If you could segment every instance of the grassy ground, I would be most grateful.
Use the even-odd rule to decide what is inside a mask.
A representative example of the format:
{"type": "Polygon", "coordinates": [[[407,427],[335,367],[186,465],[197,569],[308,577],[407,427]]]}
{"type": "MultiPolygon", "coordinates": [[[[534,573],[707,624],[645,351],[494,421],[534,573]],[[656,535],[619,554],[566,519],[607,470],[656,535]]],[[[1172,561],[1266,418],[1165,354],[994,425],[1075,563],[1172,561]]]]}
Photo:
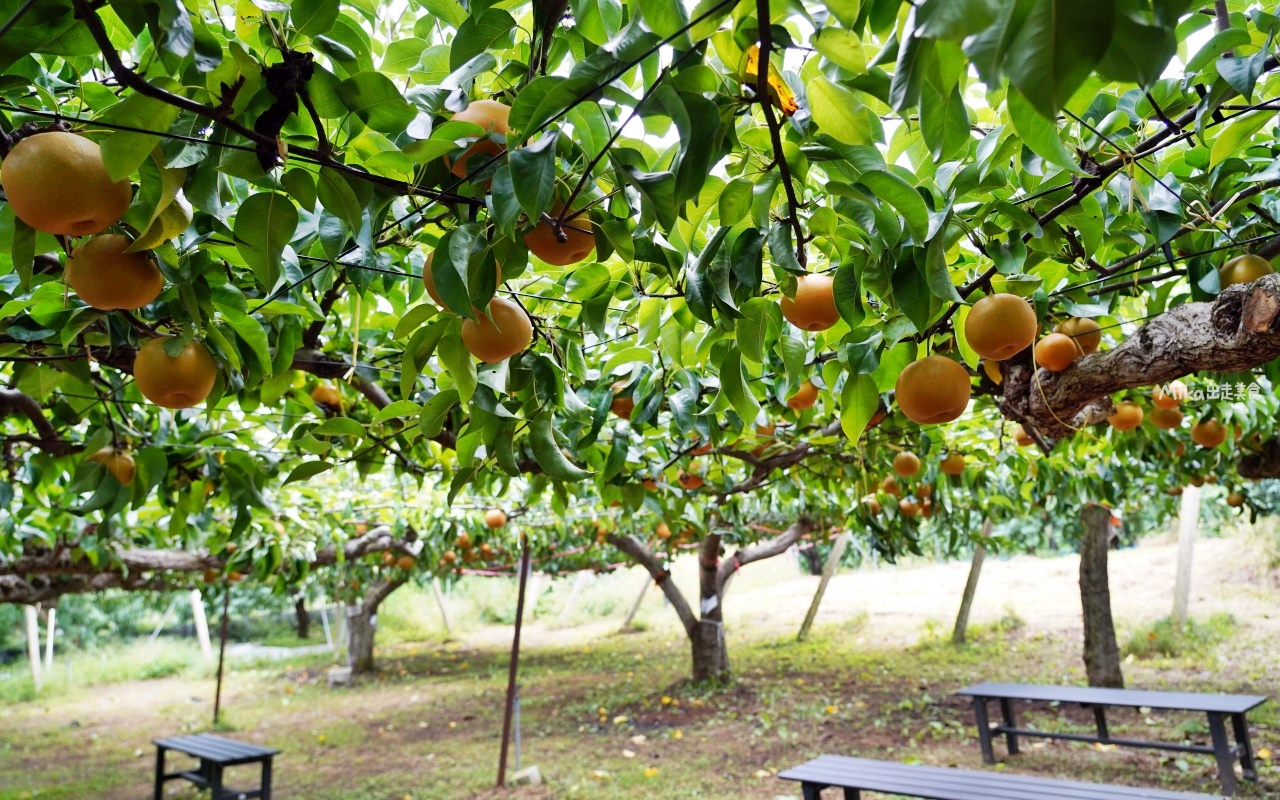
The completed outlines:
{"type": "MultiPolygon", "coordinates": [[[[477,628],[460,644],[400,642],[383,649],[381,675],[353,689],[329,690],[323,676],[333,658],[237,665],[227,681],[225,732],[278,748],[277,797],[314,800],[420,800],[442,798],[697,798],[727,800],[787,798],[799,793],[773,773],[824,752],[982,769],[970,707],[950,695],[965,684],[992,677],[1048,683],[1080,683],[1079,629],[1040,624],[1057,610],[1023,602],[1011,613],[980,615],[974,643],[956,650],[932,632],[943,628],[929,618],[892,637],[878,632],[877,618],[852,608],[823,623],[808,642],[741,624],[730,628],[735,685],[716,691],[685,685],[689,659],[683,641],[661,613],[650,614],[650,629],[640,633],[583,635],[561,623],[556,608],[531,629],[533,645],[522,660],[524,763],[539,765],[550,785],[494,792],[507,661],[499,644],[504,628],[477,628]]],[[[0,800],[20,798],[134,800],[149,795],[153,736],[208,729],[213,687],[193,654],[171,644],[151,653],[129,650],[130,668],[118,652],[96,679],[87,664],[74,667],[83,678],[29,702],[0,701],[0,800]],[[136,667],[155,670],[151,680],[116,681],[136,667]]],[[[1204,605],[1219,613],[1202,618],[1190,637],[1178,637],[1151,617],[1122,619],[1123,640],[1136,653],[1124,668],[1131,686],[1280,695],[1275,629],[1256,607],[1275,608],[1280,590],[1261,578],[1224,584],[1207,565],[1204,605]]],[[[1217,786],[1211,758],[1038,741],[1000,767],[1024,773],[1213,793],[1217,786]]],[[[1204,720],[1190,715],[1116,712],[1113,735],[1207,742],[1204,720]]],[[[747,616],[799,580],[792,574],[735,586],[737,613],[747,616]]],[[[1091,718],[1077,711],[1038,706],[1022,712],[1024,725],[1059,730],[1089,730],[1091,718]]],[[[1251,715],[1255,747],[1280,755],[1280,713],[1273,702],[1251,715]]],[[[1244,784],[1239,798],[1280,798],[1280,767],[1268,758],[1260,785],[1244,784]]],[[[403,633],[415,629],[410,614],[386,625],[403,633]]],[[[940,620],[955,600],[934,598],[940,620]]],[[[174,785],[173,798],[195,797],[174,785]]],[[[950,565],[963,579],[965,565],[950,565]]]]}

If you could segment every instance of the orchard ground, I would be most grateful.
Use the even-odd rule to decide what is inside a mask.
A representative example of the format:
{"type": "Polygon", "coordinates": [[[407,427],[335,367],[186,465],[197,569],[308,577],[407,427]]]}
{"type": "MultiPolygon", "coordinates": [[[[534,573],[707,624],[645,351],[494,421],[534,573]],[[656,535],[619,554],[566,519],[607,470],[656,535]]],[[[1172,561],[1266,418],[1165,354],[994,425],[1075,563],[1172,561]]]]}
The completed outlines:
{"type": "MultiPolygon", "coordinates": [[[[689,667],[686,643],[657,591],[650,592],[639,618],[643,631],[619,636],[617,628],[642,579],[636,570],[600,579],[579,590],[575,609],[563,614],[573,581],[556,581],[541,598],[522,663],[524,763],[539,765],[550,784],[494,792],[510,626],[486,622],[509,614],[512,589],[505,581],[469,581],[472,592],[451,597],[461,641],[444,645],[429,593],[395,595],[383,615],[379,678],[347,691],[326,688],[327,655],[276,663],[235,663],[227,681],[225,732],[279,748],[276,797],[312,800],[421,800],[441,798],[771,798],[799,796],[797,788],[772,774],[823,752],[983,769],[969,707],[950,692],[984,678],[1073,684],[1082,680],[1077,559],[1067,557],[987,559],[973,612],[972,644],[956,650],[946,641],[969,565],[924,562],[864,569],[835,577],[810,641],[793,641],[816,581],[783,558],[745,569],[727,594],[727,625],[736,685],[716,693],[682,684],[689,667]]],[[[81,679],[68,688],[58,680],[36,701],[5,700],[0,711],[0,798],[136,800],[150,792],[153,737],[209,728],[213,683],[184,643],[116,651],[128,668],[93,672],[102,682],[130,671],[172,676],[86,686],[89,655],[71,659],[81,679]]],[[[1253,539],[1240,535],[1197,542],[1192,599],[1196,630],[1174,656],[1151,654],[1171,638],[1157,623],[1170,607],[1177,546],[1158,537],[1111,555],[1112,598],[1131,687],[1258,693],[1280,699],[1280,581],[1253,539]]],[[[1037,741],[1004,767],[1024,773],[1212,793],[1217,790],[1211,758],[1037,741]]],[[[1260,784],[1241,784],[1240,798],[1280,798],[1280,706],[1274,701],[1252,714],[1255,747],[1266,752],[1260,784]]],[[[1207,728],[1199,716],[1115,712],[1113,734],[1205,741],[1207,728]]],[[[1087,730],[1092,722],[1082,712],[1040,709],[1024,720],[1035,726],[1087,730]]],[[[692,589],[693,563],[679,563],[676,578],[692,589]]],[[[23,680],[19,664],[0,692],[14,694],[23,680]]],[[[174,785],[170,798],[196,797],[174,785]]]]}

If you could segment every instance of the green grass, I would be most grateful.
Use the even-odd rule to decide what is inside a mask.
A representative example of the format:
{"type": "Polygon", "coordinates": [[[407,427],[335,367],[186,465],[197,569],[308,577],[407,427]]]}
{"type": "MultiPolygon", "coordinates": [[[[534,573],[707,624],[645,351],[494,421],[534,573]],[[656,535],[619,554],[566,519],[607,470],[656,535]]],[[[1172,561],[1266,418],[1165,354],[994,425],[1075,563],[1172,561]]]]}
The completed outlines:
{"type": "Polygon", "coordinates": [[[1204,656],[1215,646],[1230,637],[1239,628],[1236,621],[1230,614],[1215,614],[1203,623],[1190,618],[1185,625],[1177,625],[1169,618],[1163,618],[1147,626],[1141,627],[1132,633],[1124,650],[1125,654],[1141,659],[1162,658],[1171,659],[1204,656]]]}

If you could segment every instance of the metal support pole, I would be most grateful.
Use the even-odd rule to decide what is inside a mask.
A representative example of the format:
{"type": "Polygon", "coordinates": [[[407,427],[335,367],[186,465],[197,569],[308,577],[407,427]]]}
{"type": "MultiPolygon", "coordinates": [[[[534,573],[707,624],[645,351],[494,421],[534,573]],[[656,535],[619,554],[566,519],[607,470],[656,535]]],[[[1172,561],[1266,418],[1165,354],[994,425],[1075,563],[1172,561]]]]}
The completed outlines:
{"type": "Polygon", "coordinates": [[[500,789],[505,786],[508,749],[516,698],[520,639],[522,629],[527,583],[531,567],[531,556],[527,536],[522,535],[522,553],[515,624],[509,669],[509,674],[497,784],[500,789]]]}
{"type": "Polygon", "coordinates": [[[653,581],[647,574],[643,580],[642,588],[624,622],[622,629],[626,630],[630,628],[653,581]]]}
{"type": "Polygon", "coordinates": [[[320,616],[323,630],[325,635],[326,643],[330,648],[334,648],[334,641],[328,617],[328,608],[320,608],[320,616]]]}
{"type": "Polygon", "coordinates": [[[225,653],[229,624],[229,608],[230,586],[228,582],[224,587],[224,600],[220,636],[220,643],[218,659],[216,691],[213,724],[217,725],[219,721],[221,705],[223,677],[225,653]]]}
{"type": "Polygon", "coordinates": [[[1192,484],[1183,488],[1179,518],[1179,544],[1172,616],[1174,624],[1180,628],[1186,625],[1189,606],[1194,547],[1198,531],[1201,501],[1201,490],[1192,484]]]}
{"type": "Polygon", "coordinates": [[[520,698],[520,687],[517,682],[515,689],[513,716],[514,753],[515,769],[518,773],[522,768],[522,744],[520,718],[520,711],[521,707],[520,698]]]}
{"type": "Polygon", "coordinates": [[[167,607],[158,625],[149,638],[149,643],[154,643],[167,623],[169,618],[172,613],[177,602],[177,598],[174,598],[167,607]]]}

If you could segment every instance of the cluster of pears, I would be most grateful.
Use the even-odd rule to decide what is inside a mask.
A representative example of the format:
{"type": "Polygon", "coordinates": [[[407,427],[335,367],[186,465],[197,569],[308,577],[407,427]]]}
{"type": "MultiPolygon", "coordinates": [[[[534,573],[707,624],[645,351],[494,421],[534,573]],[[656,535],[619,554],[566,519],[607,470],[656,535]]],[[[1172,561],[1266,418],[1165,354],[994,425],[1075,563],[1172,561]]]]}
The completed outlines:
{"type": "MultiPolygon", "coordinates": [[[[16,216],[35,230],[59,236],[90,237],[72,250],[65,267],[66,282],[85,303],[102,311],[136,310],[156,301],[166,283],[153,255],[146,251],[131,252],[133,241],[128,236],[103,232],[120,221],[133,199],[130,181],[110,179],[99,145],[83,136],[62,131],[36,133],[18,142],[0,164],[0,183],[16,216]]],[[[204,344],[192,341],[174,358],[163,351],[164,338],[155,338],[143,345],[136,356],[133,370],[138,388],[149,401],[168,408],[188,408],[201,402],[213,388],[217,375],[217,366],[204,344]]]]}
{"type": "MultiPolygon", "coordinates": [[[[910,478],[919,474],[922,466],[920,458],[911,451],[901,451],[895,455],[892,464],[893,474],[885,476],[877,485],[877,491],[862,498],[861,502],[868,514],[877,515],[884,510],[878,494],[886,495],[897,499],[898,511],[904,518],[913,518],[919,516],[929,520],[934,514],[935,508],[932,502],[933,486],[927,483],[920,483],[911,494],[905,495],[897,478],[910,478]]],[[[959,472],[963,471],[963,455],[955,454],[959,459],[959,472]]],[[[944,470],[951,474],[959,474],[950,472],[944,465],[944,470]]]]}
{"type": "MultiPolygon", "coordinates": [[[[461,338],[470,353],[485,363],[498,363],[525,350],[532,343],[533,331],[530,317],[519,304],[506,298],[494,297],[485,312],[474,309],[475,319],[463,320],[461,338]]],[[[479,172],[491,161],[502,158],[506,151],[506,137],[511,131],[509,124],[510,107],[498,101],[478,99],[451,117],[451,121],[467,122],[480,126],[485,132],[470,144],[455,161],[445,156],[445,163],[459,179],[468,179],[473,172],[479,172]]],[[[586,260],[595,249],[595,239],[589,223],[581,215],[570,215],[559,229],[546,219],[538,220],[523,238],[526,247],[543,261],[554,266],[568,266],[586,260]]],[[[429,295],[441,309],[447,308],[437,291],[432,273],[432,260],[429,256],[423,270],[423,280],[429,295]]],[[[557,206],[553,211],[559,215],[564,206],[557,206]]],[[[503,282],[499,265],[498,283],[503,282]]]]}
{"type": "MultiPolygon", "coordinates": [[[[477,547],[473,544],[470,534],[464,531],[457,535],[455,542],[455,548],[447,550],[442,554],[439,565],[442,569],[455,566],[460,561],[468,564],[483,560],[487,562],[493,560],[498,554],[489,542],[481,542],[477,547]]],[[[507,516],[503,510],[496,508],[490,508],[484,514],[485,525],[492,530],[497,530],[506,526],[507,516]]]]}

